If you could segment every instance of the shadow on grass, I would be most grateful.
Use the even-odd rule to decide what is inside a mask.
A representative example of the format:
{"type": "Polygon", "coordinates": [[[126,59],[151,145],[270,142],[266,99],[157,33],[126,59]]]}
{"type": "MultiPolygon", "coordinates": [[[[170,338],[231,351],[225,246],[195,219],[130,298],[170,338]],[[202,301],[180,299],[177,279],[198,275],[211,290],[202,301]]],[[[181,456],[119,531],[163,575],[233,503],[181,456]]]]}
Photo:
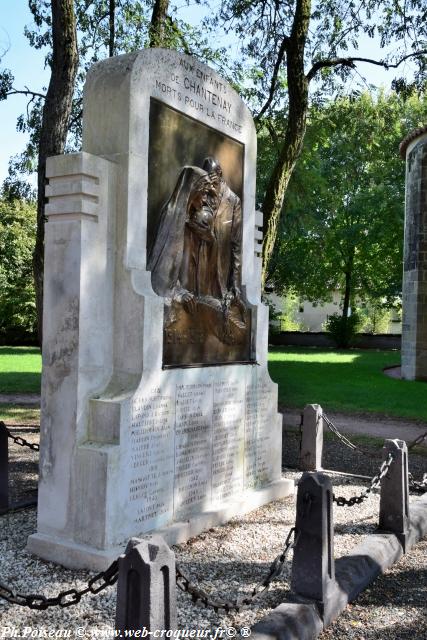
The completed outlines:
{"type": "Polygon", "coordinates": [[[41,350],[37,347],[6,347],[0,346],[0,355],[9,355],[13,356],[18,355],[39,355],[41,350]]]}
{"type": "Polygon", "coordinates": [[[38,372],[20,372],[12,371],[14,372],[5,371],[0,373],[0,393],[6,394],[21,393],[40,393],[41,383],[41,374],[38,372]]]}

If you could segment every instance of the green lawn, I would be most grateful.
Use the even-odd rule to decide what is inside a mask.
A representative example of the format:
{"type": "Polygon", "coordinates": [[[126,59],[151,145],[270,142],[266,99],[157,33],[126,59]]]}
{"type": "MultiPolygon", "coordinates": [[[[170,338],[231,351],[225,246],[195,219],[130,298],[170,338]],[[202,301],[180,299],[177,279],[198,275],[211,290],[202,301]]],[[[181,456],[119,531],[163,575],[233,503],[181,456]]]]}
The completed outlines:
{"type": "MultiPolygon", "coordinates": [[[[308,403],[318,403],[328,410],[348,412],[375,412],[396,416],[427,420],[427,383],[402,381],[389,378],[383,374],[382,368],[400,363],[400,353],[395,351],[355,350],[345,351],[336,351],[324,349],[296,348],[273,348],[269,355],[269,369],[272,377],[279,385],[279,400],[281,404],[291,407],[301,408],[308,403]]],[[[40,389],[41,356],[38,348],[24,347],[0,347],[0,393],[38,393],[40,389]]]]}
{"type": "Polygon", "coordinates": [[[8,394],[17,393],[40,393],[41,371],[41,359],[40,350],[35,347],[0,347],[0,393],[8,394]]]}
{"type": "Polygon", "coordinates": [[[324,409],[348,412],[374,412],[395,416],[427,420],[427,383],[397,380],[385,376],[382,371],[384,367],[400,364],[400,352],[392,351],[359,350],[339,351],[312,348],[285,347],[271,349],[269,356],[269,368],[272,378],[279,384],[279,402],[285,406],[301,408],[307,403],[319,403],[324,409]]]}

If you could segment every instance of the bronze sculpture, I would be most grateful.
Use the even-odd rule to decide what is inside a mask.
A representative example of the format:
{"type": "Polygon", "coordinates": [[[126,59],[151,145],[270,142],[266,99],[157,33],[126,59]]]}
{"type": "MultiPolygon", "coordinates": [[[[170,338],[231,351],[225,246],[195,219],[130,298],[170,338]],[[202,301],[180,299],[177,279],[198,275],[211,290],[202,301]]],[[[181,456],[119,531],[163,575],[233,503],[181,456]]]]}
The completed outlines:
{"type": "Polygon", "coordinates": [[[240,199],[229,187],[223,177],[221,166],[210,156],[203,162],[203,168],[188,165],[182,169],[171,195],[161,210],[157,235],[148,256],[148,268],[152,274],[152,283],[154,291],[165,298],[165,330],[166,338],[187,330],[190,342],[197,340],[204,342],[211,334],[224,345],[242,344],[248,340],[248,313],[241,294],[242,215],[240,199]]]}

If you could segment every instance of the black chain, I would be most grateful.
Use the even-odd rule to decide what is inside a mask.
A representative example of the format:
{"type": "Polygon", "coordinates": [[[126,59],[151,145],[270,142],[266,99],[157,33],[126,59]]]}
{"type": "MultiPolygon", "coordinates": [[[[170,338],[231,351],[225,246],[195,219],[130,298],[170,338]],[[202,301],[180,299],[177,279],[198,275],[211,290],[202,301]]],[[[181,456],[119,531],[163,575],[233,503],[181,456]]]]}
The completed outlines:
{"type": "Polygon", "coordinates": [[[366,456],[372,458],[378,458],[382,457],[382,451],[374,452],[359,445],[357,445],[350,441],[345,435],[341,433],[328,417],[323,413],[318,418],[323,418],[326,424],[329,429],[345,446],[366,456]]]}
{"type": "Polygon", "coordinates": [[[304,417],[304,413],[302,411],[300,415],[299,432],[299,453],[301,457],[302,446],[303,428],[304,417]]]}
{"type": "Polygon", "coordinates": [[[0,428],[2,428],[6,431],[8,438],[9,438],[15,443],[21,446],[25,446],[29,448],[34,451],[39,451],[39,444],[35,443],[30,443],[23,438],[19,436],[14,436],[8,429],[3,421],[0,421],[0,428]]]}
{"type": "Polygon", "coordinates": [[[115,583],[118,578],[118,562],[116,559],[108,568],[107,570],[96,575],[88,581],[88,586],[81,590],[71,589],[60,592],[57,596],[49,598],[45,596],[37,594],[31,594],[25,595],[16,593],[0,582],[0,598],[12,604],[28,607],[30,609],[45,610],[49,607],[58,606],[62,609],[79,603],[82,597],[88,593],[96,594],[115,583]]]}
{"type": "Polygon", "coordinates": [[[296,545],[299,535],[294,526],[288,533],[283,551],[275,558],[270,567],[268,573],[263,580],[256,585],[250,594],[240,596],[234,600],[230,600],[220,601],[210,597],[210,595],[202,589],[193,584],[177,562],[176,567],[176,584],[181,591],[186,592],[190,595],[194,603],[199,603],[206,607],[211,607],[217,612],[222,609],[227,613],[231,611],[240,612],[246,609],[253,603],[257,601],[265,595],[269,588],[272,581],[278,577],[282,571],[288,552],[296,545]],[[292,536],[294,536],[294,540],[292,542],[292,536]]]}
{"type": "Polygon", "coordinates": [[[427,473],[424,473],[422,481],[416,481],[411,473],[408,473],[409,485],[410,489],[419,493],[422,493],[427,492],[427,473]]]}
{"type": "Polygon", "coordinates": [[[348,499],[342,496],[337,497],[333,494],[333,501],[339,506],[353,506],[356,504],[360,504],[368,497],[372,490],[379,487],[381,480],[388,472],[391,465],[393,461],[393,457],[391,453],[389,453],[387,458],[382,464],[380,468],[378,473],[372,478],[370,482],[370,486],[366,489],[360,495],[352,497],[348,499]]]}
{"type": "Polygon", "coordinates": [[[417,437],[412,443],[408,445],[408,451],[412,449],[414,447],[421,444],[423,441],[427,440],[427,432],[425,432],[425,433],[417,437]]]}

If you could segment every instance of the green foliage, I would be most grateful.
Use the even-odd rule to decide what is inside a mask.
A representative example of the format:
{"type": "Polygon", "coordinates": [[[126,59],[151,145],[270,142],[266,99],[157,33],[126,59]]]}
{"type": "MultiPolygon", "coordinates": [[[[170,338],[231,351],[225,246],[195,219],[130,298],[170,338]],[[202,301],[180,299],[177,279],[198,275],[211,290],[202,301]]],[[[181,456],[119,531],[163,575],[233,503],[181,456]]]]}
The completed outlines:
{"type": "Polygon", "coordinates": [[[350,316],[346,317],[336,313],[328,317],[325,325],[326,331],[330,334],[338,348],[342,348],[344,349],[350,347],[353,343],[360,326],[360,316],[356,313],[352,313],[350,316]]]}
{"type": "Polygon", "coordinates": [[[293,290],[289,290],[283,298],[283,304],[282,311],[280,315],[280,327],[282,331],[297,331],[303,329],[302,325],[303,324],[296,319],[300,303],[299,297],[293,290]]]}
{"type": "Polygon", "coordinates": [[[0,201],[0,341],[16,342],[32,340],[34,336],[36,323],[35,302],[35,297],[32,272],[32,254],[35,240],[36,220],[36,209],[34,203],[21,200],[8,200],[4,198],[0,201]]]}
{"type": "MultiPolygon", "coordinates": [[[[105,0],[75,0],[74,4],[77,25],[79,58],[79,65],[66,148],[67,152],[80,150],[82,127],[83,87],[88,69],[96,62],[108,57],[110,42],[109,3],[105,0]]],[[[207,24],[202,30],[180,19],[176,8],[171,7],[164,26],[165,36],[162,46],[184,52],[206,62],[212,63],[229,77],[228,53],[225,47],[221,47],[217,42],[212,47],[207,24]]],[[[150,24],[153,2],[146,0],[115,0],[114,56],[142,49],[148,45],[150,24]]],[[[44,100],[43,95],[32,94],[30,85],[28,93],[29,99],[26,112],[18,117],[17,130],[29,133],[29,139],[23,152],[10,160],[8,188],[14,188],[13,183],[25,181],[28,175],[36,171],[38,146],[44,100]]],[[[37,49],[46,48],[46,65],[50,64],[52,53],[52,35],[51,2],[44,0],[30,0],[29,7],[33,16],[33,24],[22,28],[31,46],[37,49]]],[[[0,101],[7,98],[14,85],[14,75],[6,68],[0,69],[0,101]]],[[[19,194],[23,193],[21,183],[19,194]]]]}
{"type": "Polygon", "coordinates": [[[427,405],[425,401],[426,387],[425,382],[399,380],[390,378],[383,373],[383,368],[399,364],[400,353],[395,351],[383,351],[351,349],[343,352],[325,349],[289,347],[271,350],[269,356],[269,371],[272,378],[279,386],[279,402],[286,406],[301,409],[308,403],[318,402],[326,411],[361,412],[373,412],[393,416],[427,420],[427,405]]]}
{"type": "MultiPolygon", "coordinates": [[[[357,3],[340,0],[296,1],[286,0],[223,0],[208,20],[216,29],[234,34],[240,45],[235,70],[241,82],[241,92],[255,114],[259,113],[269,99],[265,115],[270,121],[287,116],[289,101],[287,82],[288,76],[295,71],[291,66],[295,59],[286,52],[286,40],[291,34],[297,12],[310,14],[309,31],[306,39],[301,38],[300,42],[307,72],[317,63],[322,61],[345,60],[350,54],[370,58],[366,48],[367,37],[376,40],[382,50],[375,59],[394,64],[406,54],[424,50],[427,33],[425,0],[414,0],[409,4],[401,0],[362,0],[357,3]],[[277,79],[273,82],[274,70],[278,70],[277,79]],[[349,54],[350,49],[355,49],[357,53],[349,54]],[[362,40],[364,47],[357,51],[362,40]]],[[[316,85],[310,89],[310,104],[320,106],[332,96],[343,91],[346,81],[351,77],[353,86],[367,87],[357,63],[327,65],[320,67],[315,77],[316,85]]],[[[405,88],[407,96],[421,90],[425,85],[426,57],[413,58],[414,82],[404,78],[395,78],[395,89],[405,88]]],[[[284,136],[278,131],[276,137],[284,144],[284,136]]],[[[401,65],[396,73],[409,72],[401,65]]],[[[266,122],[264,118],[259,124],[264,127],[266,122]]]]}
{"type": "Polygon", "coordinates": [[[379,93],[377,97],[366,94],[352,98],[342,98],[325,107],[313,110],[308,127],[304,149],[288,189],[283,220],[276,245],[271,277],[276,291],[282,291],[291,286],[306,300],[326,302],[333,290],[345,291],[347,273],[350,286],[350,300],[387,300],[391,303],[401,291],[404,201],[404,180],[405,164],[398,155],[398,144],[407,132],[427,119],[427,98],[414,96],[405,101],[395,94],[379,93]]]}
{"type": "Polygon", "coordinates": [[[396,313],[394,309],[377,302],[369,303],[358,310],[361,322],[360,327],[360,331],[364,333],[379,334],[388,333],[392,319],[396,313]]]}

